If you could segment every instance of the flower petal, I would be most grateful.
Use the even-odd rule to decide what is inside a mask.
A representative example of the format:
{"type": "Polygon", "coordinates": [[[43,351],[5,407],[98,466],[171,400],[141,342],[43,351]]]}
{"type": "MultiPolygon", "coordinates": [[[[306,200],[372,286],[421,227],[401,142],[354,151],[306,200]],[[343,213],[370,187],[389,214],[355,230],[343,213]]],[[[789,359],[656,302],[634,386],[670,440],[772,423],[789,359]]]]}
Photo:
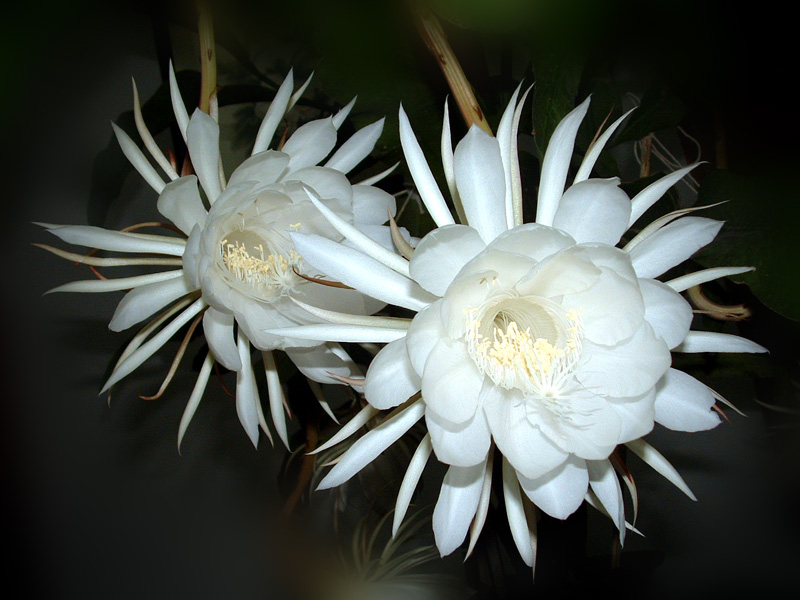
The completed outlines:
{"type": "Polygon", "coordinates": [[[674,349],[677,352],[691,353],[704,352],[732,352],[763,353],[769,351],[762,346],[745,338],[735,335],[722,333],[701,331],[690,331],[686,336],[681,344],[674,349]]]}
{"type": "Polygon", "coordinates": [[[490,244],[489,249],[510,252],[526,256],[538,262],[567,248],[575,245],[575,240],[563,231],[535,223],[526,223],[500,235],[490,244]]]}
{"type": "Polygon", "coordinates": [[[324,166],[347,174],[371,153],[382,133],[385,120],[386,119],[382,118],[377,121],[360,129],[345,142],[333,155],[324,166]]]}
{"type": "Polygon", "coordinates": [[[254,155],[268,149],[276,130],[288,107],[294,85],[293,76],[293,70],[290,70],[275,95],[259,127],[252,153],[254,155]]]}
{"type": "Polygon", "coordinates": [[[553,219],[553,227],[566,231],[579,243],[588,242],[596,242],[615,246],[628,228],[631,206],[628,195],[619,188],[619,178],[605,180],[593,179],[580,182],[567,189],[560,201],[553,219]]]}
{"type": "Polygon", "coordinates": [[[197,224],[202,225],[206,219],[207,213],[199,193],[197,177],[192,174],[175,180],[167,184],[158,198],[157,207],[159,212],[173,223],[182,231],[188,235],[197,224]]]}
{"type": "Polygon", "coordinates": [[[391,195],[377,187],[362,185],[353,185],[352,190],[353,218],[354,224],[359,225],[365,224],[382,225],[388,221],[389,213],[396,214],[396,199],[391,195]]]}
{"type": "Polygon", "coordinates": [[[191,288],[184,277],[180,277],[148,284],[133,289],[127,293],[119,303],[108,327],[113,331],[122,331],[154,314],[175,300],[191,292],[191,288]]]}
{"type": "Polygon", "coordinates": [[[565,519],[577,510],[583,502],[588,488],[589,478],[585,460],[570,455],[563,464],[535,480],[524,477],[521,473],[517,473],[521,487],[527,496],[536,506],[549,515],[558,519],[565,519]]]}
{"type": "Polygon", "coordinates": [[[441,318],[441,301],[437,301],[421,310],[414,318],[408,330],[406,337],[407,352],[413,369],[421,376],[424,371],[425,362],[438,341],[446,335],[441,318]]]}
{"type": "Polygon", "coordinates": [[[455,425],[439,417],[431,411],[426,411],[426,425],[430,434],[436,456],[440,462],[453,466],[468,467],[485,461],[491,445],[491,435],[483,411],[477,410],[471,420],[461,424],[455,425]]]}
{"type": "Polygon", "coordinates": [[[298,128],[286,142],[280,150],[291,157],[289,165],[290,172],[296,171],[303,168],[317,165],[321,161],[330,153],[336,143],[337,133],[331,118],[323,118],[305,124],[298,128]]]}
{"type": "Polygon", "coordinates": [[[674,348],[683,341],[689,331],[693,316],[691,305],[679,294],[667,285],[658,281],[650,279],[641,279],[639,283],[645,306],[645,319],[653,328],[657,336],[664,340],[670,349],[674,348]]]}
{"type": "Polygon", "coordinates": [[[393,518],[392,533],[393,538],[396,536],[402,522],[409,506],[414,493],[430,456],[432,449],[430,435],[425,435],[411,458],[399,490],[397,496],[393,518]]]}
{"type": "Polygon", "coordinates": [[[456,224],[437,228],[424,237],[416,247],[409,266],[410,276],[428,291],[438,296],[443,296],[447,288],[464,265],[485,248],[485,244],[477,230],[471,227],[456,224]]]}
{"type": "Polygon", "coordinates": [[[456,147],[454,155],[454,167],[458,193],[469,225],[477,230],[487,244],[499,235],[508,230],[505,206],[505,197],[506,179],[497,139],[489,135],[477,125],[473,125],[467,134],[456,147]]]}
{"type": "Polygon", "coordinates": [[[472,418],[478,406],[478,400],[483,378],[469,355],[464,343],[446,337],[439,340],[426,361],[422,378],[422,392],[427,408],[434,412],[443,419],[455,424],[462,424],[472,418]]]}
{"type": "Polygon", "coordinates": [[[210,307],[205,313],[203,321],[204,333],[211,352],[215,359],[226,368],[232,371],[239,371],[242,367],[238,349],[234,334],[234,316],[210,307]]]}
{"type": "Polygon", "coordinates": [[[469,467],[461,467],[451,466],[446,473],[433,514],[432,520],[435,542],[442,556],[446,556],[458,548],[465,539],[471,522],[478,508],[486,466],[485,461],[477,465],[469,467]]]}
{"type": "Polygon", "coordinates": [[[373,359],[367,371],[364,388],[367,401],[380,410],[393,408],[403,403],[420,390],[421,380],[411,365],[407,350],[406,340],[401,338],[386,345],[373,359]]]}
{"type": "Polygon", "coordinates": [[[681,371],[674,369],[669,369],[659,382],[656,388],[655,409],[655,420],[666,427],[677,431],[694,432],[707,430],[716,427],[720,422],[720,417],[712,409],[715,403],[714,395],[708,387],[696,379],[681,371]]]}
{"type": "Polygon", "coordinates": [[[207,114],[198,108],[193,113],[187,128],[187,144],[194,169],[210,203],[213,204],[222,193],[219,166],[220,157],[219,140],[220,133],[218,124],[207,114]]]}

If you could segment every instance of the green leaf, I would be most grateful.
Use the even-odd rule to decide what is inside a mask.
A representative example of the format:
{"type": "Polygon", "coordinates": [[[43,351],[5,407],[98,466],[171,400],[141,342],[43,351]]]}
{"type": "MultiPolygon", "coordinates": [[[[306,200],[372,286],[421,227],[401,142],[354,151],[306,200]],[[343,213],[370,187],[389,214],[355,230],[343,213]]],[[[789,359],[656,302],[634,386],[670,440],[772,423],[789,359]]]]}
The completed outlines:
{"type": "Polygon", "coordinates": [[[797,275],[797,261],[800,256],[800,239],[796,231],[800,201],[794,188],[784,176],[764,173],[759,176],[747,176],[723,170],[711,172],[704,180],[698,195],[699,205],[727,201],[722,205],[706,211],[702,215],[725,220],[725,225],[716,240],[694,258],[706,267],[725,266],[755,266],[754,272],[732,277],[734,281],[746,283],[757,298],[772,309],[790,319],[800,320],[800,287],[797,275]]]}

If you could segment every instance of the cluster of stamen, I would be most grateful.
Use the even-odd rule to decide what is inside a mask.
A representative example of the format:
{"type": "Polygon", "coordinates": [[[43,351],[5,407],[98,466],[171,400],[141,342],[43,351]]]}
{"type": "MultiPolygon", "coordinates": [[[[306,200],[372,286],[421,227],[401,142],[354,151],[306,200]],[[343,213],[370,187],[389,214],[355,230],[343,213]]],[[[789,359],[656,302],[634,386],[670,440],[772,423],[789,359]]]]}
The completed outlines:
{"type": "MultiPolygon", "coordinates": [[[[471,308],[466,311],[468,320],[466,338],[469,352],[479,369],[485,373],[498,385],[507,389],[515,388],[544,397],[558,397],[565,384],[569,382],[580,357],[582,334],[582,325],[579,311],[572,309],[563,315],[551,315],[549,325],[556,328],[558,335],[540,336],[529,326],[523,329],[518,322],[502,311],[496,312],[489,327],[485,327],[480,317],[489,317],[492,311],[471,308]]],[[[543,307],[536,307],[541,313],[543,307]]]]}
{"type": "Polygon", "coordinates": [[[221,259],[226,268],[235,278],[251,287],[254,291],[263,295],[268,299],[273,296],[292,290],[298,279],[293,268],[300,263],[301,258],[293,249],[289,249],[287,253],[271,252],[261,244],[254,245],[250,250],[243,242],[224,239],[220,243],[221,259]]]}

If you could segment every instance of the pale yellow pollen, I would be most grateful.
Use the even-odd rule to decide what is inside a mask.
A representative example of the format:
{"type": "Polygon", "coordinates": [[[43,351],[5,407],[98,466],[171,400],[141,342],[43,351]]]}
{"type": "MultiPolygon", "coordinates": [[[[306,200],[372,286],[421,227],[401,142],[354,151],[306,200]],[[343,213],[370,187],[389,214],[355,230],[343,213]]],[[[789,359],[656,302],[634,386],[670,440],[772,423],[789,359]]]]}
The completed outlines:
{"type": "Polygon", "coordinates": [[[220,242],[221,256],[223,263],[230,273],[240,280],[263,292],[279,293],[292,288],[296,281],[296,276],[293,271],[293,267],[300,262],[301,258],[294,249],[290,249],[288,255],[271,252],[265,249],[263,244],[253,245],[250,251],[246,245],[238,241],[230,244],[226,238],[220,242]]]}

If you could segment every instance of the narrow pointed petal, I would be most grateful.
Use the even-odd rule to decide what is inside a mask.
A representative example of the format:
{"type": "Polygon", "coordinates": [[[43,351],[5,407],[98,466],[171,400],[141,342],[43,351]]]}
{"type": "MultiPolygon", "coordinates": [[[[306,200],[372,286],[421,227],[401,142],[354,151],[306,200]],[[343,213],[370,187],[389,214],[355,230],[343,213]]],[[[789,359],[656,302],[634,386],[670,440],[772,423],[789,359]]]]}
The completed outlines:
{"type": "Polygon", "coordinates": [[[640,439],[625,443],[628,448],[658,473],[664,477],[679,489],[691,499],[696,501],[697,499],[683,479],[674,467],[654,448],[650,444],[640,439]]]}
{"type": "Polygon", "coordinates": [[[571,454],[562,465],[537,479],[530,479],[517,472],[520,485],[527,496],[538,508],[554,518],[565,519],[579,508],[585,497],[589,482],[589,478],[586,466],[586,461],[571,454]]]}
{"type": "Polygon", "coordinates": [[[189,399],[180,421],[177,444],[179,455],[183,438],[204,394],[211,372],[214,362],[213,356],[208,352],[204,361],[189,399]]]}
{"type": "Polygon", "coordinates": [[[405,336],[405,331],[396,328],[374,327],[358,325],[338,324],[313,324],[261,330],[269,334],[305,340],[317,340],[321,343],[325,341],[359,343],[387,343],[400,339],[405,336]]]}
{"type": "Polygon", "coordinates": [[[315,166],[327,156],[336,144],[337,132],[330,117],[309,122],[298,128],[286,142],[281,150],[290,156],[289,170],[292,172],[307,167],[315,166]]]}
{"type": "Polygon", "coordinates": [[[254,446],[257,447],[259,434],[259,408],[260,400],[252,365],[250,343],[247,337],[240,329],[238,333],[237,345],[240,361],[243,367],[237,372],[236,383],[236,411],[241,424],[254,446]]]}
{"type": "Polygon", "coordinates": [[[741,274],[755,270],[755,267],[719,267],[706,269],[685,275],[683,275],[665,283],[677,292],[681,292],[698,285],[724,277],[741,274]]]}
{"type": "Polygon", "coordinates": [[[513,226],[517,227],[523,224],[522,187],[517,143],[519,126],[524,105],[533,85],[532,85],[524,92],[523,96],[515,110],[511,140],[513,146],[511,156],[512,205],[513,219],[513,226]]]}
{"type": "Polygon", "coordinates": [[[293,76],[293,70],[290,70],[275,95],[260,125],[256,138],[252,152],[253,155],[257,154],[268,149],[271,143],[276,130],[288,108],[294,85],[293,76]]]}
{"type": "Polygon", "coordinates": [[[234,334],[234,318],[232,314],[227,314],[210,307],[206,312],[203,320],[204,334],[210,350],[215,359],[226,368],[232,371],[239,371],[242,367],[237,344],[234,334]]]}
{"type": "Polygon", "coordinates": [[[384,125],[385,119],[382,118],[377,121],[359,130],[342,145],[325,164],[326,167],[334,169],[346,174],[350,172],[354,168],[371,153],[382,133],[384,125]]]}
{"type": "Polygon", "coordinates": [[[420,390],[421,380],[411,365],[406,346],[406,340],[402,338],[390,343],[381,350],[375,357],[368,368],[364,388],[366,398],[372,405],[381,410],[393,408],[403,403],[420,390]]]}
{"type": "Polygon", "coordinates": [[[626,112],[604,131],[597,139],[587,152],[573,181],[574,185],[589,178],[594,167],[603,149],[615,131],[635,108],[635,107],[626,112]]]}
{"type": "Polygon", "coordinates": [[[182,98],[172,62],[170,59],[169,70],[170,96],[173,110],[181,134],[185,142],[187,139],[187,131],[189,120],[189,116],[182,98]]]}
{"type": "Polygon", "coordinates": [[[424,414],[425,405],[420,399],[396,415],[369,432],[352,445],[316,488],[322,490],[338,486],[347,481],[372,461],[411,428],[424,414]]]}
{"type": "Polygon", "coordinates": [[[407,116],[401,104],[399,112],[400,140],[411,176],[428,211],[437,226],[441,226],[455,223],[427,162],[410,124],[407,116]]]}
{"type": "Polygon", "coordinates": [[[132,165],[143,178],[157,193],[161,193],[165,186],[165,182],[150,163],[133,140],[120,128],[112,122],[112,128],[123,153],[132,165]]]}
{"type": "Polygon", "coordinates": [[[262,353],[263,360],[265,369],[269,402],[271,417],[278,436],[288,450],[290,449],[288,439],[286,417],[284,410],[284,395],[273,353],[268,351],[262,353]]]}
{"type": "Polygon", "coordinates": [[[157,145],[142,116],[141,107],[138,90],[135,80],[132,80],[133,94],[134,117],[137,130],[147,150],[169,178],[172,180],[178,179],[179,176],[169,161],[157,145]]]}
{"type": "Polygon", "coordinates": [[[637,274],[641,278],[654,278],[685,261],[701,248],[710,243],[716,236],[722,226],[723,222],[701,217],[683,217],[663,227],[636,245],[630,252],[632,263],[637,274]]]}
{"type": "Polygon", "coordinates": [[[302,85],[293,93],[291,97],[286,110],[287,112],[293,108],[305,92],[312,80],[315,73],[316,72],[312,72],[302,85]]]}
{"type": "Polygon", "coordinates": [[[182,256],[185,248],[185,241],[178,238],[107,230],[99,227],[75,225],[77,226],[57,226],[48,229],[48,232],[70,244],[111,251],[122,252],[164,254],[172,256],[182,256]]]}
{"type": "Polygon", "coordinates": [[[747,339],[736,335],[715,332],[697,331],[690,331],[684,339],[682,344],[675,348],[676,352],[692,353],[703,352],[723,352],[760,353],[769,352],[766,348],[747,339]]]}
{"type": "Polygon", "coordinates": [[[720,416],[711,408],[715,403],[715,398],[713,393],[707,386],[684,372],[671,368],[660,381],[656,389],[655,410],[655,420],[668,428],[677,431],[695,432],[712,429],[720,423],[720,416]]]}
{"type": "Polygon", "coordinates": [[[664,176],[648,186],[634,197],[631,201],[631,212],[629,225],[633,225],[641,216],[663,196],[666,191],[674,185],[693,169],[697,167],[700,163],[695,163],[664,176]]]}
{"type": "Polygon", "coordinates": [[[493,464],[494,448],[491,447],[486,460],[486,469],[484,475],[480,498],[476,513],[470,528],[470,534],[469,545],[466,554],[466,559],[472,554],[487,517],[491,500],[492,482],[493,464]]]}
{"type": "Polygon", "coordinates": [[[335,114],[331,117],[332,123],[337,131],[347,118],[352,110],[357,100],[357,95],[346,105],[335,114]]]}
{"type": "Polygon", "coordinates": [[[298,252],[304,260],[324,274],[378,300],[414,310],[419,310],[436,299],[414,282],[364,254],[322,237],[308,234],[292,233],[291,237],[298,252]]]}
{"type": "Polygon", "coordinates": [[[368,404],[367,404],[352,418],[343,426],[326,442],[308,454],[316,454],[324,451],[332,447],[348,438],[354,434],[374,417],[380,411],[368,404]]]}
{"type": "Polygon", "coordinates": [[[600,461],[586,461],[589,475],[589,483],[593,492],[612,519],[620,533],[620,542],[624,542],[624,534],[626,530],[624,514],[624,502],[621,487],[612,464],[607,460],[600,461]]]}
{"type": "Polygon", "coordinates": [[[357,377],[360,373],[347,354],[336,345],[328,343],[320,346],[309,348],[286,348],[286,353],[301,373],[311,380],[319,383],[341,385],[341,381],[337,379],[332,375],[347,377],[357,377]]]}
{"type": "Polygon", "coordinates": [[[128,292],[120,302],[109,324],[109,328],[113,331],[122,331],[138,323],[151,316],[182,296],[186,295],[192,291],[183,277],[175,277],[165,281],[157,282],[137,287],[128,292]]]}
{"type": "Polygon", "coordinates": [[[344,236],[357,248],[391,269],[405,276],[409,275],[409,261],[403,257],[386,248],[363,233],[329,209],[309,187],[304,188],[311,201],[335,229],[344,236]]]}
{"type": "Polygon", "coordinates": [[[174,270],[172,271],[162,272],[145,275],[103,280],[87,280],[70,282],[49,290],[46,294],[58,292],[99,293],[127,290],[137,287],[179,278],[182,276],[182,270],[174,270]]]}
{"type": "Polygon", "coordinates": [[[562,195],[563,195],[578,129],[589,107],[590,98],[587,98],[584,102],[566,116],[555,129],[549,141],[542,165],[540,183],[537,202],[536,223],[551,226],[562,195]]]}
{"type": "Polygon", "coordinates": [[[413,455],[410,461],[399,490],[397,496],[393,518],[392,531],[392,537],[394,538],[406,514],[412,498],[423,472],[432,451],[432,447],[429,435],[425,435],[413,455]]]}
{"type": "Polygon", "coordinates": [[[387,169],[375,175],[358,182],[356,185],[371,186],[381,181],[390,174],[398,167],[400,163],[398,162],[393,165],[387,169]]]}
{"type": "Polygon", "coordinates": [[[508,230],[505,206],[506,179],[498,140],[484,132],[478,125],[473,125],[466,136],[457,145],[454,155],[454,167],[459,196],[469,225],[479,232],[484,242],[489,243],[502,233],[508,230]]]}
{"type": "Polygon", "coordinates": [[[327,310],[304,303],[290,296],[291,300],[306,311],[324,321],[336,324],[343,324],[387,327],[405,331],[409,328],[411,321],[406,319],[391,317],[383,317],[367,315],[354,315],[327,310]]]}
{"type": "Polygon", "coordinates": [[[526,512],[519,482],[517,478],[516,472],[510,462],[504,458],[502,471],[503,481],[503,491],[506,513],[513,540],[525,564],[532,568],[535,562],[535,551],[536,543],[535,522],[529,522],[526,512]]]}
{"type": "Polygon", "coordinates": [[[471,467],[450,467],[446,473],[434,511],[432,520],[435,542],[441,556],[449,555],[460,546],[465,539],[471,523],[476,513],[480,499],[486,467],[485,462],[471,467]]]}
{"type": "Polygon", "coordinates": [[[505,109],[498,126],[496,138],[499,146],[505,180],[505,190],[504,199],[506,222],[506,229],[514,228],[513,187],[512,174],[517,142],[514,127],[517,101],[522,84],[520,83],[514,92],[511,99],[505,109]]]}
{"type": "Polygon", "coordinates": [[[449,193],[454,205],[460,223],[465,224],[466,219],[456,185],[454,165],[454,160],[448,103],[446,98],[445,102],[442,133],[440,146],[442,159],[442,164],[449,193]]]}
{"type": "Polygon", "coordinates": [[[207,213],[199,193],[197,176],[189,175],[175,180],[166,185],[158,199],[157,206],[159,212],[173,223],[188,236],[196,225],[202,225],[206,219],[207,213]]]}
{"type": "Polygon", "coordinates": [[[211,205],[222,193],[219,175],[220,152],[219,147],[219,126],[209,115],[197,108],[191,117],[187,130],[187,144],[194,169],[211,205]]]}
{"type": "Polygon", "coordinates": [[[101,390],[100,394],[104,393],[114,384],[129,374],[149,358],[169,340],[178,330],[189,322],[205,307],[205,302],[199,298],[171,322],[149,340],[141,345],[124,360],[118,364],[101,390]]]}

